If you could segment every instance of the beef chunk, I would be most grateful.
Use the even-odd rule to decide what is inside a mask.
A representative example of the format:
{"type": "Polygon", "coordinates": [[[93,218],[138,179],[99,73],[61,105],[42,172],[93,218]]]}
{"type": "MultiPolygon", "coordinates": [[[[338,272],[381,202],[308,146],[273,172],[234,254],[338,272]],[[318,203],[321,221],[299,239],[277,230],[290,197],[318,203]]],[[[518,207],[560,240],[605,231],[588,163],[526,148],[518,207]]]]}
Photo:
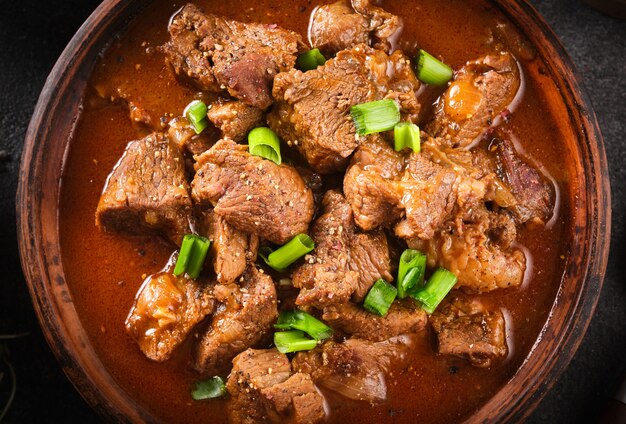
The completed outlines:
{"type": "Polygon", "coordinates": [[[377,403],[385,401],[387,396],[386,377],[392,366],[402,364],[405,359],[409,348],[402,340],[396,339],[377,343],[351,338],[342,343],[328,341],[311,351],[297,353],[292,362],[293,371],[310,374],[314,382],[324,388],[351,399],[377,403]]]}
{"type": "Polygon", "coordinates": [[[258,236],[241,231],[236,229],[226,222],[222,216],[216,214],[212,211],[208,211],[203,214],[202,224],[203,228],[202,232],[212,241],[210,254],[217,280],[221,284],[229,284],[234,282],[245,270],[247,262],[256,260],[259,242],[258,236]]]}
{"type": "Polygon", "coordinates": [[[96,210],[96,225],[107,231],[131,234],[164,234],[177,244],[181,243],[183,235],[189,232],[189,221],[191,214],[191,200],[189,196],[189,186],[185,177],[184,162],[180,151],[164,134],[154,133],[142,139],[130,142],[121,158],[109,176],[96,210]]]}
{"type": "Polygon", "coordinates": [[[317,245],[309,263],[304,263],[292,274],[292,280],[295,287],[302,288],[296,301],[297,305],[315,305],[320,307],[324,305],[345,302],[351,297],[356,301],[362,300],[374,282],[382,277],[391,282],[392,278],[386,234],[380,230],[367,233],[360,233],[356,230],[350,206],[339,192],[331,190],[326,193],[323,199],[323,213],[314,223],[311,236],[317,245]]]}
{"type": "Polygon", "coordinates": [[[291,70],[295,63],[297,53],[302,43],[301,37],[295,33],[273,25],[243,23],[226,19],[210,14],[203,14],[194,4],[187,4],[174,16],[169,25],[170,41],[161,48],[167,54],[167,60],[177,75],[191,79],[201,90],[219,92],[226,89],[230,95],[249,105],[264,109],[271,105],[271,85],[274,77],[278,72],[291,70]]]}
{"type": "Polygon", "coordinates": [[[387,12],[380,8],[372,5],[369,0],[353,0],[350,5],[350,1],[342,0],[335,3],[320,6],[314,12],[311,19],[309,32],[312,46],[318,48],[328,57],[342,50],[351,48],[359,44],[373,45],[380,49],[389,51],[391,45],[388,39],[398,34],[402,27],[401,19],[387,12]]]}
{"type": "Polygon", "coordinates": [[[231,396],[228,406],[230,422],[246,424],[261,423],[275,423],[290,422],[296,424],[318,423],[325,418],[324,400],[313,383],[309,375],[301,373],[291,374],[291,367],[286,355],[280,353],[274,349],[264,350],[258,350],[248,349],[233,360],[233,368],[226,385],[231,396]]]}
{"type": "Polygon", "coordinates": [[[325,65],[304,73],[296,70],[278,75],[275,79],[273,93],[276,104],[268,116],[269,125],[290,145],[295,145],[316,172],[329,173],[343,170],[348,162],[349,157],[359,144],[368,137],[358,137],[350,112],[350,107],[363,102],[391,98],[399,102],[403,112],[412,116],[420,110],[413,90],[420,86],[411,69],[409,60],[398,50],[390,56],[362,44],[352,49],[339,52],[335,58],[327,61],[325,65]]]}
{"type": "Polygon", "coordinates": [[[237,144],[230,140],[221,140],[208,151],[198,157],[196,166],[197,172],[192,183],[192,196],[197,202],[213,204],[215,213],[221,216],[233,227],[245,232],[255,234],[276,244],[283,244],[299,233],[306,233],[314,211],[313,195],[293,166],[277,165],[271,161],[249,154],[247,146],[237,144]]]}
{"type": "Polygon", "coordinates": [[[407,239],[415,237],[422,239],[432,238],[435,232],[453,213],[457,208],[477,204],[485,195],[486,187],[485,182],[476,179],[461,167],[450,164],[431,160],[427,150],[423,153],[397,153],[381,138],[372,138],[369,142],[361,145],[355,154],[344,179],[344,191],[354,213],[355,222],[365,231],[384,226],[396,225],[394,229],[397,236],[407,239]]]}
{"type": "Polygon", "coordinates": [[[207,117],[222,133],[222,138],[228,138],[238,142],[243,141],[249,131],[256,127],[264,125],[265,121],[264,114],[262,110],[239,101],[227,101],[221,102],[213,103],[208,112],[207,117]]]}
{"type": "Polygon", "coordinates": [[[214,315],[210,328],[202,337],[198,345],[194,364],[194,368],[201,372],[212,375],[218,374],[225,369],[233,358],[241,352],[262,342],[269,334],[278,315],[275,285],[269,276],[258,271],[253,265],[249,265],[241,280],[240,286],[233,284],[226,286],[216,286],[215,291],[215,297],[222,304],[214,315]]]}
{"type": "Polygon", "coordinates": [[[434,120],[425,129],[433,136],[443,137],[452,147],[464,147],[469,145],[484,134],[486,130],[496,122],[496,118],[507,109],[515,97],[520,86],[520,76],[518,66],[512,55],[508,53],[503,53],[485,56],[470,62],[456,72],[454,80],[450,85],[437,106],[434,120]]]}
{"type": "Polygon", "coordinates": [[[523,251],[511,246],[516,237],[515,221],[504,211],[498,214],[478,207],[467,213],[459,215],[455,220],[448,223],[430,241],[408,240],[409,246],[426,252],[429,267],[440,266],[452,271],[458,278],[457,287],[463,287],[468,291],[485,292],[497,289],[518,286],[522,283],[526,266],[526,259],[523,251]]]}
{"type": "Polygon", "coordinates": [[[188,279],[184,276],[177,277],[172,274],[173,266],[169,266],[165,271],[149,276],[142,285],[137,295],[135,302],[125,323],[127,333],[135,339],[143,352],[149,359],[160,362],[168,359],[176,347],[181,344],[196,324],[213,312],[215,302],[212,293],[212,286],[205,281],[188,279]]]}
{"type": "Polygon", "coordinates": [[[341,331],[346,334],[357,338],[372,341],[383,341],[399,335],[419,332],[423,330],[427,320],[426,313],[420,308],[416,307],[412,301],[399,303],[394,301],[385,317],[379,317],[352,303],[345,303],[328,306],[324,309],[322,318],[330,326],[341,331]]]}
{"type": "Polygon", "coordinates": [[[169,139],[177,145],[181,151],[186,152],[192,155],[198,155],[209,149],[215,141],[212,131],[208,128],[204,130],[201,134],[197,134],[195,130],[189,121],[184,117],[180,116],[173,119],[169,122],[168,133],[167,132],[169,139]]]}
{"type": "Polygon", "coordinates": [[[472,365],[480,367],[490,367],[493,360],[504,358],[507,354],[507,350],[505,334],[505,321],[501,311],[488,311],[478,299],[466,299],[457,297],[451,300],[446,300],[431,317],[431,322],[437,336],[439,353],[447,355],[454,355],[468,359],[472,365]]]}
{"type": "Polygon", "coordinates": [[[554,195],[554,188],[539,171],[530,165],[519,156],[512,142],[504,139],[496,144],[504,180],[509,186],[518,203],[511,208],[517,221],[521,223],[529,221],[544,223],[551,217],[554,195]]]}

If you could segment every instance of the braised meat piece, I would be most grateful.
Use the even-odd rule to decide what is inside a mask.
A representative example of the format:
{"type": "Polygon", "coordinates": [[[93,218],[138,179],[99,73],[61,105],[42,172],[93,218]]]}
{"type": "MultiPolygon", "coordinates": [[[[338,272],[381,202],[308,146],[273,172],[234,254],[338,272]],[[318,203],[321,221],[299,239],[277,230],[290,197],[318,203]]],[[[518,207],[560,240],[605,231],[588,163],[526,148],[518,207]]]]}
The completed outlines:
{"type": "Polygon", "coordinates": [[[215,287],[214,293],[216,300],[221,303],[213,317],[210,328],[202,335],[198,346],[193,366],[196,370],[211,375],[217,375],[224,371],[230,362],[236,355],[250,347],[254,347],[265,340],[269,334],[278,315],[276,293],[275,287],[271,277],[257,270],[254,265],[249,265],[242,277],[239,284],[221,285],[215,287]]]}
{"type": "Polygon", "coordinates": [[[436,108],[434,120],[426,127],[426,131],[434,136],[444,138],[448,144],[454,147],[466,147],[483,135],[487,129],[496,123],[496,118],[502,113],[508,113],[507,108],[516,96],[520,86],[520,75],[517,62],[509,52],[485,56],[470,62],[456,72],[454,79],[438,103],[436,108]]]}
{"type": "Polygon", "coordinates": [[[416,237],[422,239],[432,238],[435,232],[452,214],[459,207],[475,205],[486,195],[486,182],[474,178],[464,168],[447,163],[430,160],[427,148],[424,153],[397,153],[381,137],[374,137],[368,142],[361,145],[356,152],[344,178],[343,186],[346,197],[352,208],[356,224],[366,231],[383,226],[394,226],[396,236],[407,239],[416,237]]]}
{"type": "Polygon", "coordinates": [[[185,176],[184,161],[180,150],[162,133],[152,133],[144,138],[130,142],[108,178],[96,210],[96,226],[107,231],[131,234],[164,234],[175,243],[181,244],[183,235],[190,232],[189,225],[192,204],[189,195],[189,186],[185,176]]]}
{"type": "Polygon", "coordinates": [[[351,399],[377,403],[385,401],[387,396],[386,376],[393,365],[402,364],[405,359],[409,348],[402,340],[396,339],[377,343],[351,338],[342,343],[328,341],[313,350],[296,354],[292,362],[293,371],[309,374],[315,383],[324,388],[351,399]]]}
{"type": "Polygon", "coordinates": [[[258,236],[238,230],[233,227],[221,216],[216,214],[213,211],[203,212],[202,221],[202,233],[211,240],[210,254],[217,281],[221,284],[229,284],[234,282],[245,271],[247,262],[255,262],[259,244],[258,236]]]}
{"type": "Polygon", "coordinates": [[[322,319],[330,326],[341,331],[346,334],[356,338],[372,341],[383,341],[400,335],[420,332],[425,328],[427,320],[426,313],[420,308],[415,306],[412,301],[404,302],[395,301],[391,306],[386,316],[382,317],[374,315],[356,304],[350,303],[331,305],[324,308],[322,319]]]}
{"type": "Polygon", "coordinates": [[[458,297],[451,300],[446,300],[444,304],[439,307],[431,317],[431,322],[438,341],[438,353],[448,355],[453,355],[465,358],[474,366],[483,367],[490,367],[493,360],[504,358],[507,354],[507,349],[505,333],[505,321],[501,311],[488,311],[478,299],[467,299],[458,297]]]}
{"type": "Polygon", "coordinates": [[[306,233],[314,212],[313,196],[296,170],[292,167],[284,164],[277,165],[271,161],[249,154],[247,146],[237,144],[230,140],[221,140],[208,151],[197,158],[195,178],[192,183],[192,196],[196,202],[214,205],[214,212],[235,228],[248,233],[255,234],[276,244],[284,244],[299,233],[306,233]]]}
{"type": "Polygon", "coordinates": [[[172,274],[173,266],[169,266],[166,270],[150,276],[146,279],[139,290],[134,304],[125,322],[126,330],[137,342],[142,351],[149,359],[160,362],[167,360],[178,345],[182,343],[193,328],[197,324],[213,312],[215,303],[212,293],[212,286],[205,281],[188,279],[184,276],[177,277],[172,274]]]}
{"type": "Polygon", "coordinates": [[[274,25],[238,22],[210,14],[204,14],[194,4],[187,4],[172,19],[169,26],[170,40],[161,48],[167,54],[167,60],[177,75],[190,79],[202,90],[217,92],[227,90],[230,95],[252,106],[265,109],[272,104],[271,91],[272,80],[277,73],[292,69],[295,63],[296,55],[303,44],[300,35],[274,25]]]}
{"type": "Polygon", "coordinates": [[[207,118],[222,132],[222,138],[228,138],[238,142],[244,140],[248,132],[256,127],[264,125],[265,121],[264,114],[262,110],[253,106],[248,105],[240,101],[226,101],[224,102],[217,102],[212,104],[207,114],[207,118]]]}
{"type": "Polygon", "coordinates": [[[360,44],[372,45],[379,49],[389,51],[391,46],[388,39],[398,34],[402,27],[400,18],[383,10],[379,7],[373,6],[369,0],[342,0],[335,3],[319,6],[314,12],[311,18],[309,32],[312,46],[321,50],[328,58],[341,50],[348,49],[360,44]]]}
{"type": "Polygon", "coordinates": [[[209,128],[205,129],[201,134],[197,134],[190,122],[182,115],[171,120],[168,125],[168,131],[167,133],[170,140],[178,146],[181,151],[187,152],[191,155],[198,155],[206,151],[213,145],[215,140],[213,131],[209,128]]]}
{"type": "Polygon", "coordinates": [[[231,423],[251,424],[262,423],[279,423],[288,422],[296,424],[313,424],[321,421],[325,418],[324,400],[313,383],[309,375],[301,373],[292,374],[288,358],[274,349],[262,350],[248,349],[237,356],[233,361],[233,368],[227,382],[227,388],[231,396],[228,405],[229,418],[231,423]]]}
{"type": "Polygon", "coordinates": [[[467,290],[477,292],[488,292],[499,288],[516,287],[522,283],[526,266],[526,259],[523,252],[512,245],[516,237],[516,228],[512,217],[505,211],[498,213],[477,207],[468,212],[461,214],[453,221],[449,222],[430,240],[426,241],[414,239],[407,242],[410,247],[426,252],[429,267],[441,266],[449,270],[458,277],[457,287],[463,287],[467,290]]]}
{"type": "Polygon", "coordinates": [[[356,301],[361,301],[375,281],[381,278],[392,281],[390,261],[386,235],[380,230],[367,233],[359,233],[356,229],[349,204],[339,192],[331,190],[324,195],[322,205],[323,213],[315,222],[311,231],[311,237],[315,241],[316,247],[310,260],[299,267],[292,275],[293,285],[301,289],[296,301],[298,305],[314,305],[320,307],[324,305],[347,302],[351,297],[356,301]]]}
{"type": "Polygon", "coordinates": [[[306,72],[295,70],[277,75],[274,82],[273,94],[276,104],[268,116],[268,123],[288,144],[296,146],[314,170],[320,173],[330,173],[343,170],[348,162],[349,157],[359,144],[367,138],[358,136],[350,113],[350,107],[360,103],[387,98],[391,98],[399,102],[403,113],[412,117],[418,113],[419,107],[414,92],[419,86],[408,59],[399,51],[394,52],[391,56],[362,44],[352,49],[339,52],[335,58],[327,61],[325,65],[306,72]]]}

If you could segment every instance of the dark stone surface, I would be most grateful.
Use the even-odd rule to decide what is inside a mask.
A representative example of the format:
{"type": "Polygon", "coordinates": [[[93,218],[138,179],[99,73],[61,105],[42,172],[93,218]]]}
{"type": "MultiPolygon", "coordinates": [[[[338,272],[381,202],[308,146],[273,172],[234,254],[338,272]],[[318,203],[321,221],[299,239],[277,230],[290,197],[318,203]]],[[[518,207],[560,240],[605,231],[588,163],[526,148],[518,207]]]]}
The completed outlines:
{"type": "MultiPolygon", "coordinates": [[[[14,201],[22,143],[29,119],[46,77],[65,45],[98,2],[94,0],[25,1],[2,2],[0,17],[0,223],[0,334],[27,331],[29,336],[8,343],[18,378],[18,387],[15,401],[6,419],[9,423],[54,422],[95,422],[97,418],[64,376],[43,338],[22,276],[17,250],[14,201]]],[[[600,14],[577,1],[567,0],[535,1],[536,5],[556,31],[582,73],[587,87],[591,94],[605,139],[610,166],[613,202],[613,220],[612,253],[599,305],[583,343],[569,367],[530,418],[531,423],[571,423],[592,421],[603,398],[615,389],[626,369],[626,284],[624,213],[626,209],[626,151],[621,140],[626,132],[626,23],[600,14]]],[[[0,391],[0,405],[6,400],[7,393],[0,391]]]]}

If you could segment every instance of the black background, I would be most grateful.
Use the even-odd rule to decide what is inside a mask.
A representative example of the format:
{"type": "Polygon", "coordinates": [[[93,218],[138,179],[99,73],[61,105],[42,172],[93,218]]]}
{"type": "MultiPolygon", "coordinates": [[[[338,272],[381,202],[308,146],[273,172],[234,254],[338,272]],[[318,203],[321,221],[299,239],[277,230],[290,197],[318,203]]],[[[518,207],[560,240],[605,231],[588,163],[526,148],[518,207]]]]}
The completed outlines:
{"type": "MultiPolygon", "coordinates": [[[[65,377],[45,342],[34,313],[22,274],[17,249],[14,200],[24,134],[40,91],[48,74],[62,50],[75,32],[99,2],[92,0],[34,0],[18,1],[0,0],[0,333],[29,332],[28,336],[8,343],[18,379],[17,397],[6,419],[8,423],[59,422],[93,422],[99,420],[65,377]]],[[[626,208],[626,152],[622,143],[626,130],[626,22],[603,15],[575,0],[533,0],[534,4],[545,17],[565,45],[577,66],[591,95],[605,139],[611,175],[613,214],[611,256],[599,304],[583,343],[570,365],[530,418],[531,423],[569,423],[593,420],[603,398],[615,390],[626,370],[626,284],[624,212],[626,208]]],[[[0,389],[0,407],[8,395],[0,389]]]]}

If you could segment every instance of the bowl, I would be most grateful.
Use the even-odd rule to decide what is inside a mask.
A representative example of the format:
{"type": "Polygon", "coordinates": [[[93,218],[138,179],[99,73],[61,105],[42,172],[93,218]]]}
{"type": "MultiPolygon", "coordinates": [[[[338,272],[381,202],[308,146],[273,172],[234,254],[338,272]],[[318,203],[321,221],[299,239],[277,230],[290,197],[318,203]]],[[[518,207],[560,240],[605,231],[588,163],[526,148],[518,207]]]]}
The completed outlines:
{"type": "MultiPolygon", "coordinates": [[[[36,107],[25,138],[17,198],[18,235],[22,266],[37,315],[47,340],[65,373],[85,399],[98,413],[113,421],[152,422],[156,419],[125,393],[107,372],[90,344],[73,304],[65,279],[60,252],[58,221],[58,207],[63,167],[88,78],[99,55],[113,38],[147,5],[148,1],[105,0],[93,13],[74,36],[60,57],[47,80],[36,107]]],[[[534,8],[524,1],[493,0],[493,4],[526,35],[546,64],[546,71],[557,88],[548,100],[562,106],[559,121],[576,132],[566,139],[574,161],[571,185],[574,191],[572,244],[562,281],[548,318],[528,357],[510,380],[471,417],[471,421],[518,421],[529,415],[566,367],[580,344],[595,309],[607,263],[610,239],[610,193],[607,164],[602,138],[591,103],[571,60],[556,36],[534,8]]]]}

